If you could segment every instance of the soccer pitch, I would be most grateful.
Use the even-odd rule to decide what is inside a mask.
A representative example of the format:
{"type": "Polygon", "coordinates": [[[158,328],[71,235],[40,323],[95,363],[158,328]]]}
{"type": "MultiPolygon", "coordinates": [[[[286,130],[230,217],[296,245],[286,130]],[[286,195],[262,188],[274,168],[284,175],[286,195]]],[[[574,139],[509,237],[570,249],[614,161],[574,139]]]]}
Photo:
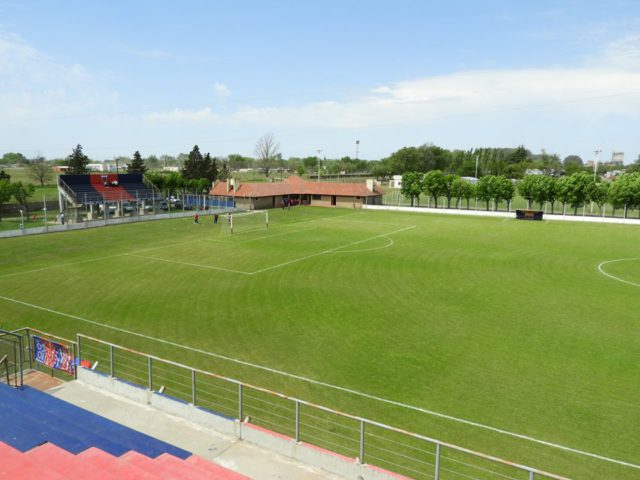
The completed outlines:
{"type": "Polygon", "coordinates": [[[640,229],[634,226],[520,221],[501,219],[298,207],[271,211],[269,229],[257,222],[244,227],[240,217],[231,236],[222,216],[218,225],[207,215],[196,225],[191,218],[137,223],[64,233],[0,240],[0,323],[4,330],[28,326],[71,338],[79,332],[435,438],[573,478],[639,479],[640,469],[607,460],[640,465],[640,244],[640,229]],[[202,350],[246,362],[241,364],[195,351],[202,350]],[[153,340],[167,340],[185,348],[153,340]]]}

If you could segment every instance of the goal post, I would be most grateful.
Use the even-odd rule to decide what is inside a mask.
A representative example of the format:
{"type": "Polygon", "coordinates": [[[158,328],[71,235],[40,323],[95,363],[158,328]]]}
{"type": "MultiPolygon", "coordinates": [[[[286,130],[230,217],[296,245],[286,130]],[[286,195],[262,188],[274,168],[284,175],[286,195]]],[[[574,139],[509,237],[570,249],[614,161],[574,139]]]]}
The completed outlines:
{"type": "Polygon", "coordinates": [[[248,212],[234,213],[229,214],[228,219],[230,234],[247,232],[257,230],[267,229],[269,225],[269,215],[268,210],[256,210],[248,212]]]}

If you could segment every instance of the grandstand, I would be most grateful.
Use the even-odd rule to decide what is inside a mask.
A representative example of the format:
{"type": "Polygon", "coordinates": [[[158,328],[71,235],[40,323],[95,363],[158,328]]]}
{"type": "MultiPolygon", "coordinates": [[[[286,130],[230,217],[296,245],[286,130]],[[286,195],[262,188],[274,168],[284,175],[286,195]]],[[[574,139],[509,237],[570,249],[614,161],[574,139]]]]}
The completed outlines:
{"type": "Polygon", "coordinates": [[[152,202],[161,197],[160,191],[141,174],[91,174],[87,175],[59,175],[58,180],[58,187],[61,212],[70,208],[92,207],[98,205],[104,205],[108,203],[127,202],[135,202],[139,204],[146,202],[152,202]]]}

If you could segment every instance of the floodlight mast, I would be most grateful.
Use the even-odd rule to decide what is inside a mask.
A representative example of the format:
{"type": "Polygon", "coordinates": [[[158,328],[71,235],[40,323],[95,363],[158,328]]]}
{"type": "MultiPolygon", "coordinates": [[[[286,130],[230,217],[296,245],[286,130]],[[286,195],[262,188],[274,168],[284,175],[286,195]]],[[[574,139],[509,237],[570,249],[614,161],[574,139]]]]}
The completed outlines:
{"type": "Polygon", "coordinates": [[[597,172],[598,161],[599,155],[602,151],[601,149],[597,149],[595,150],[594,151],[594,182],[596,182],[597,172]]]}
{"type": "Polygon", "coordinates": [[[319,183],[320,179],[320,156],[323,150],[322,149],[318,149],[317,151],[318,155],[317,168],[318,169],[317,176],[317,180],[319,183]]]}

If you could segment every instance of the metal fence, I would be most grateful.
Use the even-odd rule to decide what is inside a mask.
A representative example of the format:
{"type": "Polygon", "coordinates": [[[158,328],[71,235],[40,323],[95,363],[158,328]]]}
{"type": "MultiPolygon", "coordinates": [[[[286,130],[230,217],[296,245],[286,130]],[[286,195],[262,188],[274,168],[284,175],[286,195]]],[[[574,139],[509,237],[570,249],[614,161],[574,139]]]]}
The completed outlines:
{"type": "Polygon", "coordinates": [[[298,442],[302,441],[395,473],[417,479],[451,480],[455,479],[484,480],[496,478],[518,480],[546,479],[567,480],[560,476],[498,458],[360,417],[348,414],[229,378],[123,347],[78,333],[77,351],[80,358],[90,363],[93,369],[106,375],[211,411],[235,421],[246,421],[277,433],[285,435],[298,442]]]}
{"type": "Polygon", "coordinates": [[[6,383],[18,387],[23,386],[23,340],[21,336],[15,333],[3,330],[0,330],[0,359],[4,360],[1,368],[6,375],[0,378],[0,382],[6,379],[6,383]]]}
{"type": "MultiPolygon", "coordinates": [[[[58,224],[51,225],[47,224],[41,227],[22,228],[17,230],[0,231],[0,238],[6,238],[76,230],[101,227],[109,225],[116,225],[130,223],[188,217],[193,216],[195,211],[171,208],[164,213],[138,214],[134,213],[128,216],[123,215],[118,217],[104,216],[104,218],[90,220],[86,219],[77,221],[70,219],[64,225],[58,224]]],[[[236,211],[235,207],[229,207],[227,202],[222,201],[210,200],[210,204],[213,205],[217,203],[219,207],[206,205],[207,210],[197,212],[200,214],[226,213],[228,211],[236,211]]]]}

